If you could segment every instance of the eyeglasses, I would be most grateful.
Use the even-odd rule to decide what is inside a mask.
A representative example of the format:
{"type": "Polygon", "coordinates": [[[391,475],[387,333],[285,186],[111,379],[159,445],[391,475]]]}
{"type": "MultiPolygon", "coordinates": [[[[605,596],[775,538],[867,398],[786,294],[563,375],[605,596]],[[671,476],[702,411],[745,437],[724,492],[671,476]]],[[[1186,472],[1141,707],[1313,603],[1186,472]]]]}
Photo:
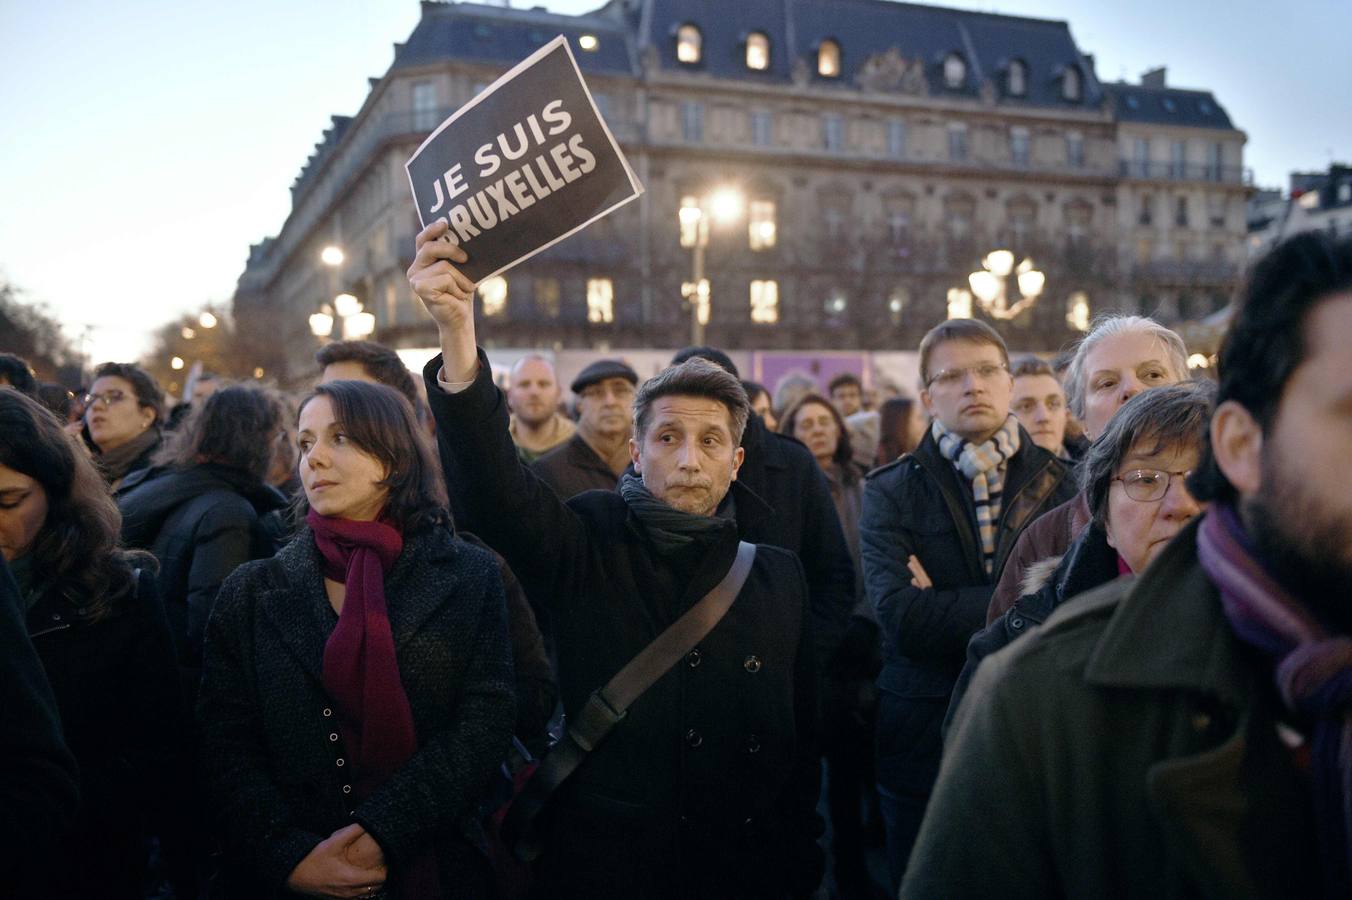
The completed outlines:
{"type": "Polygon", "coordinates": [[[1008,368],[1006,364],[984,363],[976,366],[942,370],[932,376],[926,383],[926,387],[937,385],[945,388],[954,387],[963,381],[969,373],[982,381],[988,381],[992,380],[1002,373],[1008,373],[1008,368]]]}
{"type": "Polygon", "coordinates": [[[125,392],[115,389],[100,393],[86,393],[83,397],[83,401],[86,406],[93,406],[97,403],[101,403],[106,407],[108,407],[121,402],[126,396],[125,392]]]}
{"type": "Polygon", "coordinates": [[[1186,478],[1192,474],[1192,470],[1173,472],[1151,469],[1135,469],[1114,477],[1112,480],[1121,482],[1128,497],[1136,502],[1154,502],[1163,499],[1166,495],[1173,478],[1178,477],[1186,478]]]}

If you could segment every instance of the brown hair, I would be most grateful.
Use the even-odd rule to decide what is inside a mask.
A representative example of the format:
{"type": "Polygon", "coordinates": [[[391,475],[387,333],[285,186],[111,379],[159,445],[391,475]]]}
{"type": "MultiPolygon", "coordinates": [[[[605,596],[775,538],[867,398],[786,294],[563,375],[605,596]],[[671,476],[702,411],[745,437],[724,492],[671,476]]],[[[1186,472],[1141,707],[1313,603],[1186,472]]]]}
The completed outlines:
{"type": "Polygon", "coordinates": [[[138,407],[154,409],[155,414],[154,425],[163,421],[165,402],[163,392],[153,376],[135,364],[109,362],[99,365],[94,372],[94,380],[103,377],[120,377],[132,385],[138,407]]]}
{"type": "Polygon", "coordinates": [[[805,405],[812,403],[821,405],[830,411],[838,430],[838,442],[831,459],[849,474],[851,467],[847,464],[853,459],[853,451],[847,427],[840,413],[828,399],[817,393],[811,392],[801,396],[786,412],[779,423],[779,433],[794,437],[794,425],[796,417],[805,405]]]}
{"type": "Polygon", "coordinates": [[[884,401],[879,409],[879,439],[875,465],[884,465],[915,449],[915,444],[909,432],[913,406],[920,401],[908,396],[897,396],[884,401]]]}
{"type": "Polygon", "coordinates": [[[122,517],[94,463],[51,412],[20,392],[0,390],[0,463],[37,481],[45,492],[48,512],[29,552],[35,576],[46,592],[54,593],[87,622],[105,618],[121,600],[133,594],[136,566],[156,570],[155,559],[147,553],[118,549],[122,517]]]}
{"type": "Polygon", "coordinates": [[[420,400],[413,376],[395,351],[373,341],[351,340],[326,343],[316,354],[316,360],[322,369],[332,364],[343,362],[354,362],[360,365],[372,379],[396,390],[406,398],[416,411],[420,400]]]}
{"type": "Polygon", "coordinates": [[[1014,378],[1033,376],[1045,376],[1056,378],[1052,365],[1039,357],[1031,355],[1025,355],[1017,358],[1011,362],[1010,374],[1014,378]]]}
{"type": "Polygon", "coordinates": [[[708,398],[721,403],[728,409],[733,440],[739,445],[750,413],[750,403],[739,379],[718,365],[696,355],[677,365],[671,366],[644,382],[638,391],[634,401],[635,438],[641,442],[647,426],[650,407],[654,401],[664,396],[696,396],[708,398]]]}
{"type": "Polygon", "coordinates": [[[982,321],[974,319],[953,319],[941,323],[926,333],[919,346],[919,359],[921,383],[927,387],[930,379],[929,364],[930,357],[936,347],[946,342],[962,342],[993,345],[999,350],[1002,360],[1008,367],[1009,360],[1008,349],[1002,337],[989,325],[982,321]]]}
{"type": "MultiPolygon", "coordinates": [[[[383,465],[387,476],[379,483],[389,491],[385,514],[406,532],[450,523],[447,495],[439,463],[425,431],[418,425],[413,408],[399,392],[385,385],[351,380],[339,380],[319,385],[299,405],[298,414],[316,397],[324,396],[332,403],[334,417],[352,442],[383,465]]],[[[297,521],[303,520],[310,506],[303,490],[297,492],[295,503],[297,521]]]]}
{"type": "Polygon", "coordinates": [[[267,476],[281,424],[282,408],[279,398],[265,389],[249,385],[236,385],[216,391],[198,408],[194,408],[180,427],[171,433],[165,445],[155,454],[155,463],[172,465],[185,468],[202,463],[213,463],[243,471],[261,480],[267,476]]]}

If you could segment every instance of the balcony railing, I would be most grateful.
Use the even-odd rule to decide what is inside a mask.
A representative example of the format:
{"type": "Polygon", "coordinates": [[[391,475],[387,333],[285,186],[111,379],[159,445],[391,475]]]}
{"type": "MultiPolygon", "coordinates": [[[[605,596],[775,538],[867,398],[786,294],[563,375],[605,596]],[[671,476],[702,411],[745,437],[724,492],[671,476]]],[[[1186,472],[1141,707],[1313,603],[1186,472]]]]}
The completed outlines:
{"type": "Polygon", "coordinates": [[[1252,169],[1235,166],[1217,166],[1209,164],[1161,162],[1149,162],[1137,160],[1121,160],[1119,171],[1122,177],[1153,180],[1198,181],[1232,184],[1253,185],[1252,169]]]}

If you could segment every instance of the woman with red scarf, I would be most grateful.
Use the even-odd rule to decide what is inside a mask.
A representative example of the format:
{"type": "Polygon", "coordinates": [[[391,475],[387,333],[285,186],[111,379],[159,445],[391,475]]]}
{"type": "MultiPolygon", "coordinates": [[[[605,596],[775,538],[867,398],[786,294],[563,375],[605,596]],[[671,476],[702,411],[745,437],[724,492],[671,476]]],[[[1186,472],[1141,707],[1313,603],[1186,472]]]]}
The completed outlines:
{"type": "Polygon", "coordinates": [[[406,399],[382,385],[343,381],[321,385],[300,407],[298,439],[303,497],[297,498],[307,527],[272,559],[244,564],[224,583],[208,627],[199,707],[204,770],[227,853],[221,879],[230,895],[422,898],[484,896],[490,877],[477,810],[482,793],[509,743],[514,714],[513,677],[501,578],[492,555],[457,538],[450,527],[440,470],[406,399]]]}

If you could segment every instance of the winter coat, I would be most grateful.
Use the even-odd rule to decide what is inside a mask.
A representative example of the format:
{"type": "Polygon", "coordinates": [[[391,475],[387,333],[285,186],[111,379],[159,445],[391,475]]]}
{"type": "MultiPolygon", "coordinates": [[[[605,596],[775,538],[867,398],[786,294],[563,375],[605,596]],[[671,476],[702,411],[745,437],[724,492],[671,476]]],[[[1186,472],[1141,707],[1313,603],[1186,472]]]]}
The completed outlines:
{"type": "MultiPolygon", "coordinates": [[[[882,709],[878,726],[879,782],[886,790],[922,796],[928,792],[939,767],[942,717],[964,661],[968,640],[982,624],[994,581],[984,568],[971,486],[942,454],[931,432],[914,451],[867,476],[860,532],[867,590],[878,615],[884,643],[884,665],[878,681],[882,709]],[[934,585],[929,589],[913,588],[907,560],[915,554],[934,585]]],[[[1069,498],[1074,491],[1063,465],[1020,429],[1021,447],[1006,463],[1001,514],[997,527],[994,569],[997,576],[1021,530],[1038,515],[1069,498]]]]}
{"type": "Polygon", "coordinates": [[[1022,594],[1027,568],[1050,558],[1064,556],[1074,540],[1082,533],[1092,519],[1084,492],[1078,492],[1073,498],[1034,520],[1018,538],[997,583],[986,612],[986,621],[988,626],[1005,614],[1022,594]]]}
{"type": "Polygon", "coordinates": [[[615,490],[619,478],[609,466],[586,442],[580,433],[574,433],[567,441],[539,456],[533,465],[534,471],[561,499],[566,500],[586,490],[615,490]]]}
{"type": "Polygon", "coordinates": [[[43,592],[27,614],[27,626],[56,698],[65,740],[79,767],[80,805],[77,820],[50,855],[29,860],[17,870],[19,885],[7,884],[7,896],[43,898],[141,898],[147,853],[147,836],[166,824],[177,782],[183,741],[189,728],[180,694],[172,641],[151,571],[143,568],[130,595],[112,601],[112,611],[103,619],[91,622],[66,600],[43,592]]]}
{"type": "Polygon", "coordinates": [[[360,804],[352,800],[352,773],[333,706],[322,683],[324,645],[339,620],[326,595],[318,550],[306,529],[273,558],[245,563],[223,584],[207,630],[202,683],[197,708],[203,776],[225,844],[228,887],[233,896],[262,899],[280,894],[288,876],[317,843],[348,824],[360,823],[379,844],[392,871],[430,846],[436,850],[445,896],[475,896],[487,870],[476,806],[508,745],[514,714],[512,669],[501,580],[492,555],[455,538],[448,529],[437,526],[405,536],[404,548],[385,580],[385,589],[400,675],[411,709],[420,749],[395,774],[360,804]]]}
{"type": "Polygon", "coordinates": [[[125,545],[150,551],[160,563],[159,586],[174,637],[189,699],[194,695],[200,671],[204,630],[221,583],[242,563],[272,555],[276,549],[260,518],[287,503],[280,492],[239,470],[215,464],[201,464],[185,469],[150,468],[128,476],[115,496],[123,516],[122,538],[125,545]]]}
{"type": "Polygon", "coordinates": [[[6,872],[13,872],[36,856],[45,857],[74,820],[78,807],[78,770],[63,736],[57,703],[41,661],[33,647],[23,620],[19,591],[4,560],[0,557],[0,712],[0,811],[0,860],[6,872]]]}
{"type": "Polygon", "coordinates": [[[1100,526],[1092,524],[1083,530],[1064,556],[1051,558],[1033,564],[1026,569],[1020,597],[1006,613],[972,637],[967,649],[967,661],[953,692],[945,722],[947,730],[978,666],[984,659],[1040,625],[1065,601],[1119,577],[1118,552],[1108,545],[1106,534],[1100,526]]]}
{"type": "Polygon", "coordinates": [[[1177,536],[1139,578],[1119,579],[1065,604],[1037,631],[985,660],[954,722],[941,773],[900,894],[904,898],[1179,898],[1319,897],[1321,882],[1309,787],[1278,733],[1279,707],[1271,668],[1239,643],[1223,613],[1218,593],[1197,560],[1195,521],[1177,536]]]}
{"type": "MultiPolygon", "coordinates": [[[[545,853],[537,873],[544,889],[555,896],[599,898],[774,897],[810,894],[821,877],[820,822],[815,813],[818,779],[813,733],[815,675],[806,627],[806,587],[798,557],[777,547],[759,546],[750,576],[729,611],[700,644],[635,702],[625,717],[551,798],[544,823],[545,853]]],[[[738,530],[730,525],[675,557],[661,552],[617,491],[589,491],[564,503],[518,460],[508,432],[505,397],[493,384],[487,360],[481,353],[479,377],[464,391],[449,395],[438,384],[439,356],[424,369],[442,451],[468,474],[455,485],[482,538],[506,557],[532,598],[546,598],[554,625],[564,711],[574,717],[589,697],[723,577],[737,552],[738,530]]],[[[734,487],[738,509],[760,504],[753,494],[734,487]]]]}

